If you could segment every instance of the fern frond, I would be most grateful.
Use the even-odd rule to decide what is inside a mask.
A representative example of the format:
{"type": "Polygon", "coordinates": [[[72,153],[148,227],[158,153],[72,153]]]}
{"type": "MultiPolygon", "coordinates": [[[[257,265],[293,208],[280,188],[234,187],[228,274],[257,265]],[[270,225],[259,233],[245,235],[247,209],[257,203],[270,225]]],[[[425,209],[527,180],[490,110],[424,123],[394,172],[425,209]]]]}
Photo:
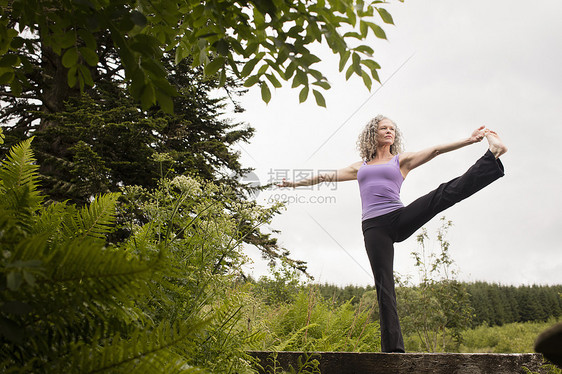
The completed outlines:
{"type": "Polygon", "coordinates": [[[38,179],[37,168],[38,170],[38,165],[34,164],[36,160],[31,149],[31,144],[33,137],[15,145],[11,148],[6,160],[3,160],[0,169],[0,179],[2,182],[2,186],[4,190],[12,189],[16,189],[23,186],[28,185],[36,186],[38,179]]]}
{"type": "Polygon", "coordinates": [[[26,228],[29,224],[29,217],[34,212],[41,207],[42,198],[37,189],[39,179],[37,170],[38,166],[34,164],[35,160],[30,145],[33,137],[12,147],[6,159],[1,162],[0,167],[0,193],[2,197],[0,204],[15,217],[20,224],[26,228]]]}
{"type": "Polygon", "coordinates": [[[36,234],[45,233],[49,234],[50,241],[55,242],[58,238],[62,239],[61,226],[63,221],[68,214],[72,207],[73,206],[68,206],[64,203],[56,202],[43,207],[36,216],[32,228],[32,233],[36,234]]]}
{"type": "Polygon", "coordinates": [[[79,210],[71,217],[65,220],[63,225],[66,236],[76,238],[83,238],[90,237],[105,240],[106,235],[111,232],[115,221],[115,208],[119,194],[115,193],[110,193],[97,196],[93,202],[79,210]]]}
{"type": "Polygon", "coordinates": [[[130,322],[144,318],[143,312],[135,308],[135,297],[143,297],[149,293],[150,282],[158,277],[158,271],[165,266],[166,256],[161,254],[149,261],[130,258],[124,251],[103,248],[103,243],[91,238],[72,240],[45,251],[51,245],[49,235],[44,233],[28,237],[16,246],[5,267],[7,277],[14,273],[12,282],[15,286],[0,293],[0,297],[7,300],[17,300],[32,306],[36,317],[34,324],[43,324],[48,329],[59,329],[60,334],[69,335],[65,330],[86,319],[94,321],[111,316],[130,322]],[[39,268],[37,262],[41,264],[39,268]]]}
{"type": "Polygon", "coordinates": [[[196,324],[185,322],[179,322],[174,324],[164,323],[152,330],[136,330],[127,338],[116,336],[109,342],[100,342],[94,345],[87,345],[83,344],[61,360],[55,363],[55,372],[94,374],[95,373],[119,373],[132,374],[136,373],[189,374],[201,374],[205,372],[188,364],[185,358],[174,352],[190,342],[195,333],[204,327],[209,321],[201,321],[196,324]]]}
{"type": "Polygon", "coordinates": [[[105,307],[111,306],[118,307],[121,300],[131,300],[137,295],[148,291],[147,285],[157,271],[163,266],[165,259],[162,253],[149,261],[135,259],[131,259],[124,251],[100,248],[92,239],[74,239],[59,254],[51,259],[47,265],[49,271],[47,285],[71,291],[78,297],[86,298],[83,302],[90,304],[95,300],[101,300],[105,303],[105,307]]]}

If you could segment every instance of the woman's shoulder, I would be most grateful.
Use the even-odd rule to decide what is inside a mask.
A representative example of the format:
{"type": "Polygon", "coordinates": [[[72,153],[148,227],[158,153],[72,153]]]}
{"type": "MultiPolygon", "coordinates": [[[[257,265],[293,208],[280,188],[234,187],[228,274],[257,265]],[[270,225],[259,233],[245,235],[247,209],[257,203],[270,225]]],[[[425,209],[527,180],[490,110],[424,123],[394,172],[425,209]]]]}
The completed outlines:
{"type": "Polygon", "coordinates": [[[352,163],[349,167],[353,169],[354,170],[358,171],[361,167],[361,166],[365,165],[365,161],[359,161],[352,163]]]}
{"type": "Polygon", "coordinates": [[[413,152],[402,152],[397,155],[398,157],[399,162],[403,162],[408,160],[412,156],[413,152]]]}

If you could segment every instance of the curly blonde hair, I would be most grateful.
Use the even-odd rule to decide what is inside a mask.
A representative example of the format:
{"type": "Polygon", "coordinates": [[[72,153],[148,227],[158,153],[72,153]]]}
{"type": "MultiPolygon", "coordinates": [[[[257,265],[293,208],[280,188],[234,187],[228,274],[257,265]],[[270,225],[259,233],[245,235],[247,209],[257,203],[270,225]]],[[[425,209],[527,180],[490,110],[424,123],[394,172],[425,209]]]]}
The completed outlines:
{"type": "Polygon", "coordinates": [[[402,141],[402,135],[394,121],[382,115],[378,115],[369,121],[359,136],[357,142],[357,148],[363,161],[367,162],[371,160],[375,157],[377,149],[376,133],[380,122],[385,119],[389,120],[395,126],[395,137],[394,144],[390,148],[391,154],[396,155],[403,152],[402,141]]]}

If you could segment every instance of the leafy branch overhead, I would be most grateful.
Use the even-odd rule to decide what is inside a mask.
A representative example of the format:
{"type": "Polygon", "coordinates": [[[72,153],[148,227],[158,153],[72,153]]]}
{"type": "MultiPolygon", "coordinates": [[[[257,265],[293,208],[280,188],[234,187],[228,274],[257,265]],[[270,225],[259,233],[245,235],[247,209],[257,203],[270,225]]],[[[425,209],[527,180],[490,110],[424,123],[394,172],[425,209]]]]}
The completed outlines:
{"type": "Polygon", "coordinates": [[[245,87],[260,85],[263,100],[267,102],[271,99],[271,87],[281,87],[283,81],[290,82],[292,88],[300,88],[299,99],[301,103],[313,95],[319,105],[326,106],[319,88],[329,89],[330,85],[324,74],[312,66],[321,60],[308,49],[315,43],[326,43],[333,52],[339,55],[339,70],[344,71],[348,79],[354,74],[360,76],[370,90],[373,79],[379,81],[377,70],[381,67],[372,57],[373,48],[363,43],[371,34],[386,40],[385,32],[378,23],[394,24],[391,15],[382,6],[385,1],[341,0],[298,1],[278,0],[217,0],[204,2],[189,0],[41,0],[1,0],[0,6],[0,85],[9,86],[11,94],[18,96],[26,82],[26,70],[31,65],[25,53],[33,53],[35,41],[40,40],[41,48],[50,48],[61,60],[69,87],[83,88],[94,85],[97,66],[104,51],[98,45],[98,36],[107,32],[118,51],[119,64],[130,84],[131,94],[147,108],[157,103],[167,111],[173,111],[172,98],[176,93],[160,61],[164,54],[175,54],[176,63],[189,58],[193,66],[203,66],[206,75],[218,77],[223,86],[230,73],[244,80],[245,87]]]}

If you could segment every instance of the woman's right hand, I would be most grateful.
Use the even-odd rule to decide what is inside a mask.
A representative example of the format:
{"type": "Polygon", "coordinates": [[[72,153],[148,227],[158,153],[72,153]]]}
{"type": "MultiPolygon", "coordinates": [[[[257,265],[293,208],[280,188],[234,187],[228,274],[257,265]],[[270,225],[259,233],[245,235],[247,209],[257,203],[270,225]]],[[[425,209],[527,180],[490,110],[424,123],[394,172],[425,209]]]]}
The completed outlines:
{"type": "Polygon", "coordinates": [[[290,187],[294,188],[295,186],[295,182],[289,181],[287,181],[284,177],[281,183],[277,183],[276,186],[279,187],[283,188],[290,187]]]}
{"type": "Polygon", "coordinates": [[[482,126],[475,130],[474,130],[472,134],[471,133],[470,141],[474,143],[476,143],[482,141],[485,136],[485,130],[486,132],[485,126],[482,126]]]}

